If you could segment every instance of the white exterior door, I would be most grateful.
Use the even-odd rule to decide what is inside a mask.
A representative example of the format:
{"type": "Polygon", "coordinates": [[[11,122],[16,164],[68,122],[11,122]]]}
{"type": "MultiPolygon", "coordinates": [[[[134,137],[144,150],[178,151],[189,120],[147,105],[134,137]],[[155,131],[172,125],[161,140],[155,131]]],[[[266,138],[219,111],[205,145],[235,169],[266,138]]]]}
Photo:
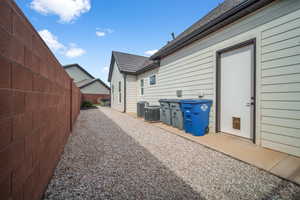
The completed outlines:
{"type": "Polygon", "coordinates": [[[243,137],[248,138],[252,138],[251,127],[251,121],[252,111],[251,107],[252,75],[252,69],[254,62],[254,45],[250,45],[238,49],[227,52],[222,53],[220,59],[220,103],[220,131],[226,133],[232,134],[243,137]],[[239,127],[238,128],[234,125],[233,118],[238,119],[239,123],[239,127]]]}

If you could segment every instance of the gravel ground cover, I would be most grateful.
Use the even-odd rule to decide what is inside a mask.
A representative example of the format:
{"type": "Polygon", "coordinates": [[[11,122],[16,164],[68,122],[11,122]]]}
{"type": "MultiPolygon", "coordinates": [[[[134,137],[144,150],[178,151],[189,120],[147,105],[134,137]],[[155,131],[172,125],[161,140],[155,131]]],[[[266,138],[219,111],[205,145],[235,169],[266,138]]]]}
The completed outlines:
{"type": "Polygon", "coordinates": [[[281,179],[257,168],[231,158],[220,153],[172,134],[155,126],[133,118],[108,108],[99,108],[99,110],[90,110],[82,111],[75,126],[73,134],[69,139],[65,151],[45,194],[43,199],[219,199],[226,199],[230,200],[239,199],[300,199],[300,187],[290,182],[281,179]]]}

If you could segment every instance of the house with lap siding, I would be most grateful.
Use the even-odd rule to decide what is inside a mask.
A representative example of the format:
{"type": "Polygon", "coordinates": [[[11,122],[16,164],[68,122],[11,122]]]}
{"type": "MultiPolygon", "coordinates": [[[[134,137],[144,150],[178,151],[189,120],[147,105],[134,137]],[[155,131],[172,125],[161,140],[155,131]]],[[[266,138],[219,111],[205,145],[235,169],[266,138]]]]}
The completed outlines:
{"type": "MultiPolygon", "coordinates": [[[[140,69],[130,75],[131,84],[135,81],[135,86],[128,97],[123,98],[134,104],[139,101],[147,101],[153,105],[159,105],[158,99],[173,98],[187,99],[200,97],[213,100],[213,104],[211,112],[209,129],[211,133],[222,132],[246,138],[252,141],[257,145],[290,154],[300,156],[300,0],[225,0],[224,2],[175,38],[148,59],[157,65],[137,65],[131,68],[140,69]],[[240,123],[239,131],[233,127],[233,119],[238,119],[240,123]],[[178,92],[182,93],[181,97],[177,96],[178,92]]],[[[121,70],[117,72],[110,71],[109,80],[113,85],[123,79],[126,73],[121,70]]],[[[134,109],[130,110],[121,109],[122,112],[136,112],[134,109]]]]}
{"type": "Polygon", "coordinates": [[[90,101],[93,103],[98,103],[102,100],[109,100],[110,98],[110,89],[101,79],[97,79],[94,77],[78,64],[73,64],[64,66],[65,70],[74,81],[77,87],[79,87],[82,94],[82,100],[85,100],[90,101]]]}
{"type": "Polygon", "coordinates": [[[159,66],[157,61],[152,61],[147,57],[141,56],[125,53],[113,51],[112,54],[108,80],[111,84],[111,107],[119,111],[123,112],[132,113],[136,113],[137,93],[137,83],[136,85],[137,78],[137,74],[143,73],[147,67],[154,68],[159,66]]]}

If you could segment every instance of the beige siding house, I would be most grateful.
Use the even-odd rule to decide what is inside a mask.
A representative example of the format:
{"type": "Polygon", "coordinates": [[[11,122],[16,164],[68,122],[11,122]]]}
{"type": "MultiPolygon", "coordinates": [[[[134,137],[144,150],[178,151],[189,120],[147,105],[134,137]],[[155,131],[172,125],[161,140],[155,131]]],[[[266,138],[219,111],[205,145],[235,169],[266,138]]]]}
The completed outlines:
{"type": "Polygon", "coordinates": [[[124,75],[120,72],[116,63],[114,61],[113,66],[112,79],[110,80],[111,86],[111,107],[114,108],[119,111],[124,112],[124,75]]]}
{"type": "Polygon", "coordinates": [[[111,62],[108,81],[110,82],[112,90],[111,99],[111,107],[121,112],[136,113],[137,93],[137,74],[142,72],[146,66],[157,67],[159,66],[154,61],[150,61],[148,57],[141,56],[125,53],[113,51],[112,53],[111,62]]]}
{"type": "Polygon", "coordinates": [[[199,97],[214,100],[210,120],[210,132],[223,132],[247,138],[258,145],[294,155],[300,156],[300,0],[262,0],[258,1],[252,0],[225,0],[224,2],[161,49],[149,59],[160,64],[159,67],[147,67],[140,73],[136,73],[136,94],[133,98],[135,102],[145,100],[157,105],[159,99],[168,98],[176,98],[187,99],[199,97]],[[239,118],[241,125],[241,130],[234,130],[231,126],[233,117],[239,118]],[[150,78],[155,74],[156,84],[150,84],[150,78]],[[178,90],[182,93],[182,97],[177,96],[178,90]]]}
{"type": "Polygon", "coordinates": [[[93,103],[99,103],[99,101],[104,100],[109,100],[110,98],[110,88],[101,80],[94,77],[78,64],[73,64],[64,66],[65,70],[74,81],[77,87],[79,87],[82,94],[82,100],[85,100],[90,101],[93,103]]]}

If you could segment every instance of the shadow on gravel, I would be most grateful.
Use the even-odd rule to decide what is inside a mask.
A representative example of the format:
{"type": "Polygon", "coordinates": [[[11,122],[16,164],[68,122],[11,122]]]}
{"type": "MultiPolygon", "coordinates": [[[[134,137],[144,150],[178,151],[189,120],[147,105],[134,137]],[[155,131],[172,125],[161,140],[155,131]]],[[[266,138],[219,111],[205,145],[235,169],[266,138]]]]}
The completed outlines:
{"type": "MultiPolygon", "coordinates": [[[[282,191],[289,187],[289,182],[283,180],[275,187],[274,188],[274,189],[269,192],[270,193],[265,194],[265,196],[260,199],[262,200],[279,199],[281,199],[282,191]]],[[[292,200],[300,200],[300,192],[296,192],[298,193],[292,193],[292,194],[289,199],[292,200]]]]}
{"type": "Polygon", "coordinates": [[[123,131],[111,120],[102,113],[96,110],[91,110],[87,112],[82,112],[75,127],[74,132],[65,148],[65,152],[59,164],[44,196],[44,199],[137,199],[187,199],[191,200],[196,199],[204,199],[201,195],[195,191],[174,173],[167,168],[146,149],[138,144],[137,142],[123,131]]]}

